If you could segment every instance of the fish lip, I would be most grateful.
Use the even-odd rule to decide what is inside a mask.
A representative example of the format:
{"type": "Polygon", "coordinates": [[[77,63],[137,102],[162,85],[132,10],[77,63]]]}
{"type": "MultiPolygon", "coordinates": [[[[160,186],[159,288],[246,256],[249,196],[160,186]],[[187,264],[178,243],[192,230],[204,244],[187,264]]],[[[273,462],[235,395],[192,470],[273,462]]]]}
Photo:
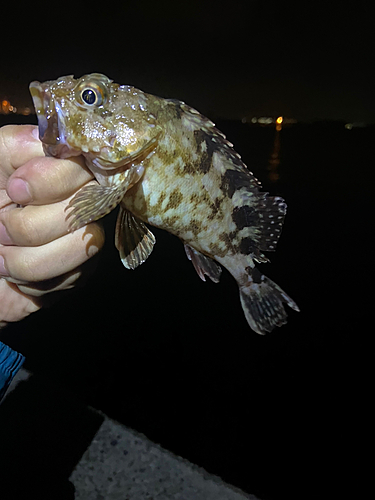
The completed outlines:
{"type": "Polygon", "coordinates": [[[50,92],[48,92],[47,85],[34,80],[29,87],[33,101],[35,110],[37,115],[39,132],[39,138],[44,144],[55,145],[59,142],[59,133],[57,125],[56,114],[52,105],[52,97],[50,92]]]}
{"type": "Polygon", "coordinates": [[[68,145],[66,135],[66,130],[64,124],[64,118],[62,110],[59,104],[51,92],[49,82],[41,83],[35,80],[29,87],[33,101],[38,120],[39,138],[42,142],[44,151],[47,156],[52,156],[61,158],[65,158],[79,154],[68,145]]]}
{"type": "Polygon", "coordinates": [[[45,113],[46,109],[45,106],[44,91],[43,84],[37,81],[30,82],[29,88],[32,98],[38,121],[39,138],[42,142],[48,127],[48,122],[45,113]]]}

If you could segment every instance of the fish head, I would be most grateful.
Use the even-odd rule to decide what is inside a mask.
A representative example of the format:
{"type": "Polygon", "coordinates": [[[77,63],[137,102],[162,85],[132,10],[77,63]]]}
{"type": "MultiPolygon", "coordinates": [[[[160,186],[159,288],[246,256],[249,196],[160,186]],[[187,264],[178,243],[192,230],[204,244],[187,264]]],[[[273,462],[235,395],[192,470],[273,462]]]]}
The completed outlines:
{"type": "Polygon", "coordinates": [[[89,167],[94,165],[103,170],[110,170],[129,163],[135,158],[139,157],[139,152],[148,152],[153,148],[146,148],[147,144],[154,144],[160,132],[155,122],[155,117],[147,110],[147,99],[144,93],[130,86],[119,86],[103,74],[93,73],[74,80],[74,76],[65,76],[53,81],[39,82],[35,81],[30,84],[30,92],[32,96],[38,120],[40,138],[46,155],[62,158],[83,154],[89,167]]]}

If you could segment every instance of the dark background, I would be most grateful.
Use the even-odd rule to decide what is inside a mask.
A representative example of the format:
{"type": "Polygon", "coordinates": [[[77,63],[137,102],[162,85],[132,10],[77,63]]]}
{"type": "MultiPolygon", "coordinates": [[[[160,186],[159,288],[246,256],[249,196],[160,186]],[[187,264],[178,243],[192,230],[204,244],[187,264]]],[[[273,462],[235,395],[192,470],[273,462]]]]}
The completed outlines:
{"type": "MultiPolygon", "coordinates": [[[[375,122],[368,56],[372,41],[368,12],[359,4],[349,10],[339,5],[302,4],[298,7],[274,2],[232,3],[224,9],[208,3],[191,2],[178,7],[162,4],[122,7],[114,6],[102,16],[90,6],[72,11],[61,11],[57,30],[55,17],[44,14],[30,32],[34,47],[20,52],[11,48],[9,70],[1,76],[20,95],[31,79],[45,80],[65,74],[79,75],[101,70],[114,79],[163,96],[182,99],[214,119],[268,192],[285,197],[289,210],[278,250],[261,270],[286,290],[301,308],[301,313],[290,312],[288,325],[261,338],[250,330],[243,316],[236,283],[224,270],[220,284],[200,282],[178,239],[156,229],[157,245],[147,262],[133,272],[124,270],[113,244],[115,212],[106,218],[107,241],[96,273],[85,288],[1,333],[1,340],[26,355],[26,367],[37,376],[142,433],[154,441],[241,488],[264,499],[321,497],[338,498],[360,490],[367,475],[364,457],[368,439],[366,420],[369,395],[368,332],[366,317],[371,310],[372,230],[374,165],[373,157],[374,127],[344,129],[345,121],[375,122]],[[272,128],[252,127],[232,118],[259,114],[292,116],[301,122],[278,133],[272,128]]],[[[65,415],[62,403],[55,408],[65,415]]]]}
{"type": "MultiPolygon", "coordinates": [[[[367,171],[372,154],[373,128],[347,130],[337,124],[297,125],[277,133],[274,128],[259,128],[236,122],[222,122],[219,127],[224,130],[267,189],[286,198],[289,208],[281,240],[270,264],[262,266],[264,272],[286,290],[302,308],[299,314],[290,311],[288,324],[266,336],[259,336],[249,329],[242,312],[236,283],[224,269],[220,285],[199,280],[178,239],[156,229],[157,243],[151,256],[140,268],[131,272],[123,268],[113,243],[115,212],[105,219],[107,239],[97,271],[85,288],[1,332],[1,340],[26,355],[26,368],[52,386],[61,387],[78,399],[148,436],[152,440],[262,499],[307,498],[317,490],[332,495],[360,488],[364,471],[358,476],[367,437],[364,425],[368,395],[367,336],[370,328],[364,320],[371,306],[366,282],[370,283],[372,190],[375,171],[367,171]],[[280,154],[275,156],[275,140],[280,140],[280,154]]],[[[46,406],[53,414],[60,411],[64,422],[66,409],[58,391],[46,406]]],[[[20,427],[27,421],[30,409],[26,405],[20,427]]],[[[52,443],[60,438],[58,429],[51,433],[52,443]]]]}
{"type": "Polygon", "coordinates": [[[0,78],[0,95],[6,95],[17,106],[32,105],[28,92],[28,83],[33,80],[45,81],[69,74],[79,77],[86,73],[102,72],[119,83],[128,84],[159,96],[182,99],[209,117],[240,118],[247,115],[282,115],[304,120],[328,118],[375,123],[375,106],[373,96],[373,60],[374,40],[373,19],[370,3],[359,0],[349,5],[336,2],[287,2],[263,0],[233,1],[225,3],[196,0],[175,3],[170,0],[145,2],[112,2],[99,8],[87,2],[76,2],[57,7],[55,11],[49,6],[6,4],[2,13],[2,52],[0,78]]]}

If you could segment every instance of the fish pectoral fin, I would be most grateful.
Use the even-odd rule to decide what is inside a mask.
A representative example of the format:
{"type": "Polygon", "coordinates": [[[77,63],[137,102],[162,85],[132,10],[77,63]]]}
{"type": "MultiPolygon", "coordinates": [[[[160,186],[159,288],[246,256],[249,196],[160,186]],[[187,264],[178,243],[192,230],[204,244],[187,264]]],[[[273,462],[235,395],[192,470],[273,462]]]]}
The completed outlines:
{"type": "Polygon", "coordinates": [[[204,281],[206,281],[205,276],[206,275],[215,283],[219,282],[222,269],[215,261],[194,249],[190,245],[184,244],[185,251],[188,258],[192,263],[199,277],[204,281]]]}
{"type": "Polygon", "coordinates": [[[103,217],[112,211],[120,202],[128,190],[139,181],[143,174],[145,168],[138,166],[133,166],[124,173],[123,180],[117,184],[110,186],[103,186],[97,183],[91,183],[83,187],[70,201],[65,211],[71,209],[66,218],[69,222],[69,231],[71,232],[80,228],[89,223],[97,220],[103,217]]]}
{"type": "Polygon", "coordinates": [[[124,192],[107,186],[102,186],[98,184],[90,184],[83,187],[74,197],[66,208],[65,210],[73,209],[67,215],[66,220],[69,220],[69,231],[72,232],[89,223],[98,220],[113,210],[123,198],[124,192]]]}
{"type": "Polygon", "coordinates": [[[134,269],[143,263],[148,258],[152,251],[156,240],[153,234],[143,222],[121,206],[116,225],[115,238],[115,245],[119,252],[121,260],[124,266],[129,269],[134,269]]]}

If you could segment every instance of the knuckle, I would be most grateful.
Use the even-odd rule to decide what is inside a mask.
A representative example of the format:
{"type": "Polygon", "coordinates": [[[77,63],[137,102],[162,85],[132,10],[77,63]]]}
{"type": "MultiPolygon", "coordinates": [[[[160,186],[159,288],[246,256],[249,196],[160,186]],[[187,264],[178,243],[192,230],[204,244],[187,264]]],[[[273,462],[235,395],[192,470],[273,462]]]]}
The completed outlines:
{"type": "Polygon", "coordinates": [[[26,166],[28,169],[28,179],[31,184],[35,199],[35,203],[40,203],[43,201],[52,201],[54,202],[63,200],[70,196],[88,180],[84,169],[69,159],[62,159],[47,157],[35,157],[26,166]]]}
{"type": "Polygon", "coordinates": [[[8,227],[10,228],[9,232],[15,241],[24,246],[34,246],[40,244],[40,236],[38,228],[35,219],[28,209],[28,207],[23,208],[10,211],[8,227]]]}
{"type": "Polygon", "coordinates": [[[37,266],[35,264],[34,260],[24,253],[20,253],[17,264],[17,271],[20,276],[20,278],[28,282],[35,282],[39,280],[36,271],[37,266]]]}
{"type": "Polygon", "coordinates": [[[0,128],[0,145],[1,157],[7,159],[10,157],[14,140],[13,142],[14,131],[16,127],[15,125],[6,125],[0,128]]]}
{"type": "Polygon", "coordinates": [[[40,141],[37,141],[32,137],[31,132],[35,127],[32,125],[6,125],[0,128],[0,166],[10,175],[17,169],[26,163],[27,161],[36,156],[44,156],[43,153],[40,141]]]}
{"type": "Polygon", "coordinates": [[[15,283],[18,283],[19,279],[22,282],[33,282],[37,281],[37,277],[35,271],[36,268],[35,263],[35,259],[26,252],[22,248],[18,247],[13,247],[7,253],[5,258],[8,271],[11,278],[11,281],[16,280],[15,283]]]}

